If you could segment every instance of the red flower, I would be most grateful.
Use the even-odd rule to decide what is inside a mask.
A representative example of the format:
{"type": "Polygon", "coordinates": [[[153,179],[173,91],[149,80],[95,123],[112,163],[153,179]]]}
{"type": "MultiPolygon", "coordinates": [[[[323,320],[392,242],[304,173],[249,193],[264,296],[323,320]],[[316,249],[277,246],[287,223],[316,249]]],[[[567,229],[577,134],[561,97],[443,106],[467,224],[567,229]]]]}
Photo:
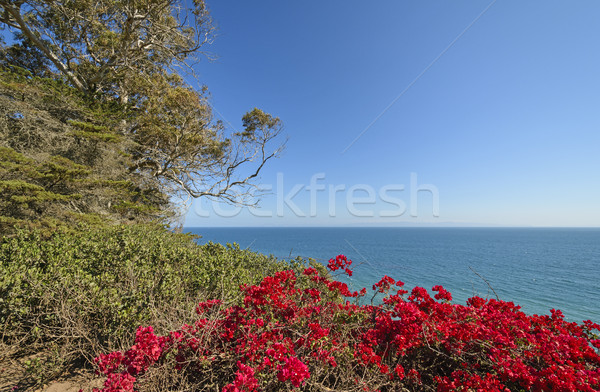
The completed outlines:
{"type": "Polygon", "coordinates": [[[277,375],[278,380],[284,382],[288,380],[291,382],[294,387],[299,387],[304,380],[310,377],[310,374],[306,365],[295,357],[290,357],[285,359],[285,364],[277,366],[279,371],[277,375]]]}
{"type": "MultiPolygon", "coordinates": [[[[394,284],[396,291],[385,296],[380,305],[359,305],[342,300],[339,296],[354,297],[365,294],[366,289],[351,293],[345,283],[322,276],[313,268],[306,268],[303,277],[297,277],[294,271],[281,271],[265,278],[259,284],[242,288],[244,299],[241,305],[225,307],[219,300],[202,301],[197,308],[199,319],[163,337],[156,336],[151,327],[138,328],[134,345],[127,351],[100,355],[96,360],[99,371],[107,376],[103,392],[133,392],[135,382],[152,366],[172,365],[176,372],[215,372],[197,376],[207,379],[214,376],[233,381],[225,386],[223,392],[234,392],[299,388],[314,374],[318,383],[333,382],[326,388],[362,388],[372,392],[372,385],[384,385],[391,390],[406,389],[496,391],[520,390],[543,391],[600,391],[600,341],[594,331],[600,331],[600,325],[587,321],[580,325],[566,321],[562,313],[554,310],[547,316],[527,315],[511,302],[475,297],[468,299],[467,305],[451,304],[452,294],[440,286],[433,286],[434,298],[422,287],[415,287],[408,298],[404,299],[403,283],[386,276],[372,287],[378,293],[388,293],[394,284]],[[444,364],[444,376],[430,372],[432,363],[444,364]],[[223,369],[237,363],[235,374],[223,374],[223,369]],[[321,378],[334,368],[339,377],[321,378]]],[[[341,255],[329,261],[330,269],[346,269],[352,262],[341,255]]]]}

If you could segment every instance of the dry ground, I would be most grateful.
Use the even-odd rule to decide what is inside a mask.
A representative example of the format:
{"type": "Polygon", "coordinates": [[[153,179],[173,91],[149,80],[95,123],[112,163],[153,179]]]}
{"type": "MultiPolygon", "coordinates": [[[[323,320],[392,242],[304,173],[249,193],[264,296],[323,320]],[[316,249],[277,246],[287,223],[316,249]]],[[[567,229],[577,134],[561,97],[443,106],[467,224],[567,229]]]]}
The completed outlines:
{"type": "Polygon", "coordinates": [[[90,372],[69,374],[61,378],[61,380],[52,382],[42,388],[34,386],[34,381],[29,379],[24,364],[24,360],[18,360],[12,359],[0,352],[0,392],[20,392],[24,391],[39,392],[77,392],[81,389],[87,392],[95,388],[101,387],[103,380],[90,372]]]}

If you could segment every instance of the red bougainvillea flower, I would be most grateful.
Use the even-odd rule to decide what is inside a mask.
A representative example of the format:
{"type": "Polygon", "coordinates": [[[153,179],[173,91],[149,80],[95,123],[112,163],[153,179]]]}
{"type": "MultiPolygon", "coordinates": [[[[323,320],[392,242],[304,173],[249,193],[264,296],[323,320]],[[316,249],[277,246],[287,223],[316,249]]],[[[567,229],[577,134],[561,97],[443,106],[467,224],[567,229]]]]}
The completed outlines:
{"type": "MultiPolygon", "coordinates": [[[[189,379],[210,380],[223,392],[248,392],[264,390],[290,390],[297,388],[358,391],[395,390],[428,391],[600,391],[600,325],[589,321],[579,324],[566,321],[561,311],[551,310],[549,315],[526,315],[512,302],[474,297],[467,300],[466,305],[452,304],[452,294],[439,285],[432,288],[433,298],[425,288],[415,286],[405,300],[403,283],[386,276],[373,286],[374,294],[386,294],[380,305],[361,305],[347,300],[365,295],[366,289],[351,292],[346,284],[321,274],[314,268],[307,268],[301,275],[289,270],[265,277],[259,284],[242,286],[243,299],[236,305],[226,306],[219,300],[204,301],[197,305],[197,320],[163,336],[156,336],[151,327],[138,327],[134,344],[129,350],[100,355],[96,360],[98,372],[107,376],[102,392],[131,392],[152,366],[166,367],[181,376],[188,372],[189,379]]],[[[328,266],[331,271],[342,269],[348,273],[351,263],[344,255],[329,260],[328,266]]]]}

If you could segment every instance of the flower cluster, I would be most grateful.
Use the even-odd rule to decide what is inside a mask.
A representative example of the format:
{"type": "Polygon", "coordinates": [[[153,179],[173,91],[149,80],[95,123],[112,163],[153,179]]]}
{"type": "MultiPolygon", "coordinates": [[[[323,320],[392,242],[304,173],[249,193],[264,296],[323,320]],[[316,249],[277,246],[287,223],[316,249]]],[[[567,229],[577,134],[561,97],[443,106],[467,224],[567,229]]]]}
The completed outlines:
{"type": "MultiPolygon", "coordinates": [[[[302,390],[393,391],[397,390],[478,391],[600,391],[600,341],[597,336],[600,326],[588,320],[582,324],[567,322],[561,312],[552,310],[550,315],[527,315],[511,302],[473,297],[465,305],[453,304],[451,294],[441,286],[433,286],[434,298],[424,288],[416,287],[410,293],[402,289],[403,283],[386,276],[372,287],[375,295],[386,294],[380,305],[359,305],[367,290],[351,292],[345,284],[322,275],[315,268],[307,268],[302,275],[286,270],[264,278],[260,284],[241,287],[244,299],[239,305],[227,306],[216,300],[201,302],[197,308],[198,320],[163,337],[155,336],[151,327],[138,329],[134,346],[125,353],[116,352],[100,356],[97,360],[99,371],[107,376],[103,392],[133,391],[136,383],[144,378],[150,367],[166,367],[190,380],[209,380],[223,392],[275,390],[302,390]]],[[[330,270],[344,269],[351,276],[350,262],[343,255],[329,261],[330,270]]],[[[201,390],[201,384],[195,384],[196,390],[201,390]]]]}
{"type": "Polygon", "coordinates": [[[165,350],[165,346],[168,340],[166,337],[159,337],[154,334],[153,328],[150,326],[145,328],[139,327],[136,333],[135,343],[129,350],[124,353],[118,351],[113,353],[100,355],[96,360],[98,366],[99,372],[107,376],[104,390],[111,391],[133,391],[134,383],[137,375],[146,371],[150,365],[154,364],[161,356],[165,350]]]}
{"type": "Polygon", "coordinates": [[[352,276],[353,272],[349,267],[351,266],[352,262],[351,260],[348,260],[346,256],[342,255],[339,255],[334,258],[330,259],[327,266],[330,271],[336,271],[340,269],[344,270],[348,276],[352,276]]]}

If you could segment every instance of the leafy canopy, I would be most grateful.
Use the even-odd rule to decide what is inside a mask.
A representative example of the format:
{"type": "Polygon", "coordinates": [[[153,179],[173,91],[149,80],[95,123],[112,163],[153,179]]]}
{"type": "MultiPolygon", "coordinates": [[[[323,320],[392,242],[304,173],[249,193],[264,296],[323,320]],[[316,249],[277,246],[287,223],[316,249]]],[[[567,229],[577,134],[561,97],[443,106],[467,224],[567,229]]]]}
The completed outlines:
{"type": "Polygon", "coordinates": [[[205,1],[147,0],[72,0],[56,1],[0,0],[0,28],[14,33],[14,43],[10,46],[0,41],[0,98],[4,115],[0,121],[0,147],[4,148],[1,160],[20,167],[0,170],[0,182],[3,189],[10,189],[0,204],[3,216],[12,219],[53,216],[63,220],[64,213],[93,214],[119,220],[169,219],[178,215],[178,207],[187,205],[191,198],[204,197],[220,199],[231,203],[254,204],[253,183],[266,163],[281,152],[283,144],[277,141],[282,129],[281,120],[256,108],[243,115],[242,130],[227,131],[221,122],[214,119],[205,87],[197,91],[187,82],[193,75],[193,65],[203,54],[203,47],[212,40],[214,29],[205,1]],[[65,167],[57,183],[43,179],[51,162],[65,167]],[[22,198],[24,193],[36,199],[31,202],[22,198]]]}

